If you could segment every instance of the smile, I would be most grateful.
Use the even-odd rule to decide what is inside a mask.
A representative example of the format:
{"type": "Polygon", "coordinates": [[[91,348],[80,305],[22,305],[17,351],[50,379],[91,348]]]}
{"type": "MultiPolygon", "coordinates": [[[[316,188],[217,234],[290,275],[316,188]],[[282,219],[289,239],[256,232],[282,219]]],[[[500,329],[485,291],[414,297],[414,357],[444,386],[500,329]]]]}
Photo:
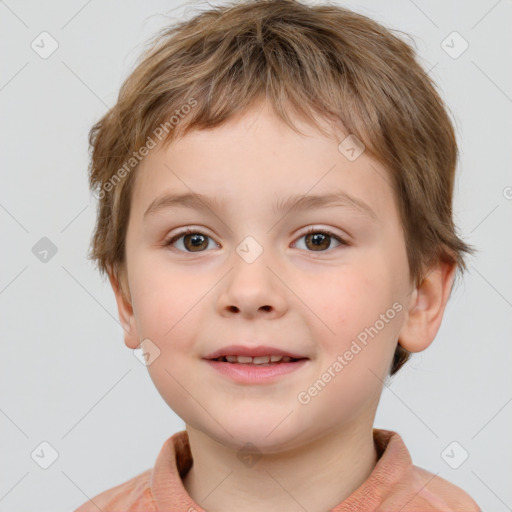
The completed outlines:
{"type": "Polygon", "coordinates": [[[258,357],[244,356],[231,355],[229,356],[222,356],[214,360],[216,361],[234,363],[247,364],[267,366],[272,364],[294,362],[300,359],[293,358],[286,356],[279,355],[257,356],[258,357]]]}
{"type": "Polygon", "coordinates": [[[204,360],[209,366],[224,377],[239,384],[250,384],[248,385],[271,383],[295,372],[307,365],[310,359],[294,359],[284,356],[275,356],[280,358],[279,361],[270,362],[271,356],[261,356],[253,358],[248,356],[226,356],[210,360],[204,360]]]}

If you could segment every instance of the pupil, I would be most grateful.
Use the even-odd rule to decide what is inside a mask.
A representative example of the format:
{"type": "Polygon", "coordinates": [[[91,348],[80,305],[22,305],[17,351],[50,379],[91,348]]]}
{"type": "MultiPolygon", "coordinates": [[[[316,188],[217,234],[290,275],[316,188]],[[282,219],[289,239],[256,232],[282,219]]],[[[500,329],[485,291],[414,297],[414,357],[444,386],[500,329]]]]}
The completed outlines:
{"type": "Polygon", "coordinates": [[[325,248],[329,246],[328,238],[329,237],[324,234],[320,233],[315,233],[308,235],[308,237],[307,238],[312,240],[313,242],[313,246],[317,248],[325,248]],[[325,243],[326,241],[327,239],[327,243],[325,243]]]}
{"type": "Polygon", "coordinates": [[[196,233],[194,234],[189,234],[185,236],[185,246],[187,241],[191,241],[192,245],[192,247],[198,248],[202,248],[200,244],[204,244],[205,238],[203,235],[196,233]]]}

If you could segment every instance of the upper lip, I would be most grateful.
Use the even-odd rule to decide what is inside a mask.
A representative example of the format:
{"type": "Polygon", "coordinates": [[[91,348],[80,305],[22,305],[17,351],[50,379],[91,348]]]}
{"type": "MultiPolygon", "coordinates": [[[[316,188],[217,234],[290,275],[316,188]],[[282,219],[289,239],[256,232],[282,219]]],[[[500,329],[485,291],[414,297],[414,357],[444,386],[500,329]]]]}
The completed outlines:
{"type": "Polygon", "coordinates": [[[256,346],[238,345],[230,345],[219,349],[211,353],[204,357],[206,359],[216,359],[225,356],[247,356],[254,357],[270,355],[276,355],[287,356],[296,359],[307,359],[307,357],[296,353],[274,347],[261,345],[256,346]]]}

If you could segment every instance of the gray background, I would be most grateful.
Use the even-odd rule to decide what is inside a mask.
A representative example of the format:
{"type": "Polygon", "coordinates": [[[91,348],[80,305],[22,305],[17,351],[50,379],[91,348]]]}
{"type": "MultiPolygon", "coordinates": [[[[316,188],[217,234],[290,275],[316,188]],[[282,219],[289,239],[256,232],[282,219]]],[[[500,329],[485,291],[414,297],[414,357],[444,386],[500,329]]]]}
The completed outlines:
{"type": "MultiPolygon", "coordinates": [[[[74,509],[89,498],[152,467],[164,440],[185,425],[162,401],[143,366],[124,345],[113,293],[85,258],[95,219],[95,201],[87,189],[88,129],[115,102],[121,82],[129,73],[147,38],[158,28],[203,4],[157,0],[140,1],[40,1],[0,0],[0,35],[3,52],[0,62],[1,168],[0,211],[1,229],[0,304],[2,351],[0,362],[0,511],[18,512],[30,510],[59,512],[74,509]],[[42,31],[48,31],[60,46],[45,60],[30,45],[42,31]],[[42,469],[30,456],[46,440],[60,455],[48,469],[42,469]],[[56,246],[58,252],[43,263],[31,250],[45,236],[56,246]]],[[[512,1],[402,1],[356,1],[339,3],[414,36],[422,61],[440,87],[456,122],[461,152],[455,200],[455,217],[461,236],[480,250],[469,262],[470,272],[453,293],[438,336],[428,351],[417,355],[384,390],[375,426],[399,431],[411,453],[414,463],[468,490],[484,510],[512,511],[512,441],[508,432],[512,417],[511,344],[512,273],[510,269],[512,200],[511,147],[512,123],[512,1]],[[467,50],[455,59],[440,45],[455,30],[470,44],[467,50]],[[450,454],[456,461],[465,449],[470,457],[457,469],[452,469],[441,455],[452,441],[459,443],[450,454]]],[[[447,42],[457,54],[463,41],[451,38],[447,42]]]]}

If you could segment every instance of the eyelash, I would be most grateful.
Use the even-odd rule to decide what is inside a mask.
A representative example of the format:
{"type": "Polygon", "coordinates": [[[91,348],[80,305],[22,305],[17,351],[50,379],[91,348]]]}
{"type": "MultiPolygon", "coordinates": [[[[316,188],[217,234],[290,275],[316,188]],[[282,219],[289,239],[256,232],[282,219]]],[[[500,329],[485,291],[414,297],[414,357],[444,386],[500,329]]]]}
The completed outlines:
{"type": "MultiPolygon", "coordinates": [[[[314,227],[309,229],[298,238],[300,239],[310,234],[315,234],[319,233],[327,235],[332,238],[333,238],[339,242],[341,246],[349,246],[350,244],[346,242],[343,238],[326,229],[319,229],[314,227]]],[[[198,229],[193,229],[187,228],[187,229],[175,234],[172,238],[164,242],[164,246],[167,247],[171,245],[179,239],[184,236],[191,234],[200,234],[205,236],[213,240],[209,235],[207,235],[198,229]]],[[[320,251],[306,251],[314,254],[317,253],[326,253],[337,248],[320,251]]],[[[193,254],[193,251],[184,251],[180,250],[178,251],[193,254]]],[[[196,251],[199,252],[207,252],[206,251],[196,251]]]]}

